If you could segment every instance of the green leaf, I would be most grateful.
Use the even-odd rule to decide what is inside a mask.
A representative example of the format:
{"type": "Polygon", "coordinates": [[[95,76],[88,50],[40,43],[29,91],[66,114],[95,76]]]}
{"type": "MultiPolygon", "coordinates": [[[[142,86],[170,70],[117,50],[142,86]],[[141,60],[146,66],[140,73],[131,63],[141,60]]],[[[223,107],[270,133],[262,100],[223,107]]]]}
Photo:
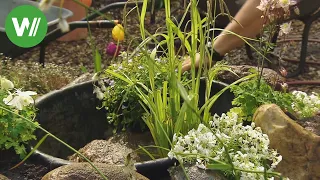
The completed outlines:
{"type": "Polygon", "coordinates": [[[101,56],[98,50],[96,48],[95,53],[95,59],[94,63],[95,67],[95,72],[100,72],[101,70],[101,56]]]}
{"type": "Polygon", "coordinates": [[[80,68],[82,73],[84,73],[88,72],[87,68],[86,67],[82,65],[80,68]]]}

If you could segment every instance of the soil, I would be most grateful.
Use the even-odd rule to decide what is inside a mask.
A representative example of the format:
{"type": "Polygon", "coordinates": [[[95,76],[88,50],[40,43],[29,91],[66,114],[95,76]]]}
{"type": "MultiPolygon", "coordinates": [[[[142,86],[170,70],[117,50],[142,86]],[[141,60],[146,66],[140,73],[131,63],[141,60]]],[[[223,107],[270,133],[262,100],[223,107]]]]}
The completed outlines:
{"type": "Polygon", "coordinates": [[[301,120],[299,120],[296,122],[298,123],[307,130],[319,136],[320,136],[320,116],[318,115],[310,118],[306,118],[301,120]]]}
{"type": "Polygon", "coordinates": [[[41,164],[35,163],[37,162],[28,161],[26,162],[14,169],[10,170],[9,169],[13,167],[21,161],[21,159],[12,151],[6,150],[8,151],[0,151],[0,174],[1,174],[12,180],[40,180],[45,174],[49,172],[49,168],[41,164]]]}

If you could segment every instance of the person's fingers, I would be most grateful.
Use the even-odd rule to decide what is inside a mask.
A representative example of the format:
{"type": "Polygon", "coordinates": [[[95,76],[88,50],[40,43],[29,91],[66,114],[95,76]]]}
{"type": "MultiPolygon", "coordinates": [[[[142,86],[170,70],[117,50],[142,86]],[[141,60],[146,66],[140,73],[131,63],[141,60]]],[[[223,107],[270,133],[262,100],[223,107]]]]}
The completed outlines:
{"type": "Polygon", "coordinates": [[[191,68],[191,62],[187,62],[185,61],[182,65],[182,72],[189,71],[191,68]]]}

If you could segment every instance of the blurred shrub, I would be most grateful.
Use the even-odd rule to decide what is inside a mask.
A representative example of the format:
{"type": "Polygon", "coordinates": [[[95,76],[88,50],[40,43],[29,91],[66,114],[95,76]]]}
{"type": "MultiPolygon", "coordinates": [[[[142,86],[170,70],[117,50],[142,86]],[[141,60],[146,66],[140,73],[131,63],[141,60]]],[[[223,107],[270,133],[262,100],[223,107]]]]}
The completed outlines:
{"type": "Polygon", "coordinates": [[[44,94],[56,89],[60,89],[62,87],[66,85],[75,79],[81,74],[80,68],[78,68],[67,66],[58,66],[54,64],[50,63],[46,63],[44,68],[41,64],[35,62],[19,61],[12,61],[6,58],[2,57],[0,59],[0,75],[12,80],[17,86],[23,89],[33,90],[39,94],[44,94]]]}

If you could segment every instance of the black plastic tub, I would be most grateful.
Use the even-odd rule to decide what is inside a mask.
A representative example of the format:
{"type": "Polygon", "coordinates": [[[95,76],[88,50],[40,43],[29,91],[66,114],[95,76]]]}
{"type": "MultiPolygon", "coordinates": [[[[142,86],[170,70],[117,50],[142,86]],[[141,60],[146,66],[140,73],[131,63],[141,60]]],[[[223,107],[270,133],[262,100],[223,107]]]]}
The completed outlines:
{"type": "MultiPolygon", "coordinates": [[[[96,107],[100,105],[100,103],[93,93],[93,85],[92,81],[68,87],[61,90],[54,91],[40,98],[36,102],[36,106],[39,110],[37,119],[41,126],[67,143],[76,149],[78,149],[95,139],[106,139],[110,134],[112,127],[108,125],[106,118],[106,110],[98,110],[96,107]]],[[[66,147],[52,138],[48,138],[44,142],[31,158],[31,159],[46,165],[51,169],[64,165],[73,163],[64,159],[66,156],[73,153],[66,147]]],[[[135,164],[138,172],[150,179],[165,179],[170,178],[167,168],[174,166],[177,162],[168,158],[152,161],[135,164]]],[[[215,113],[220,114],[227,111],[232,107],[231,102],[234,96],[230,91],[227,91],[221,95],[213,107],[211,113],[215,113]]],[[[214,82],[212,88],[212,95],[218,92],[227,85],[219,82],[214,82]]],[[[36,135],[39,139],[45,135],[42,131],[37,130],[36,135]]],[[[200,103],[204,104],[204,93],[200,93],[200,103]]],[[[204,84],[202,84],[199,92],[204,92],[205,88],[204,84]]]]}

